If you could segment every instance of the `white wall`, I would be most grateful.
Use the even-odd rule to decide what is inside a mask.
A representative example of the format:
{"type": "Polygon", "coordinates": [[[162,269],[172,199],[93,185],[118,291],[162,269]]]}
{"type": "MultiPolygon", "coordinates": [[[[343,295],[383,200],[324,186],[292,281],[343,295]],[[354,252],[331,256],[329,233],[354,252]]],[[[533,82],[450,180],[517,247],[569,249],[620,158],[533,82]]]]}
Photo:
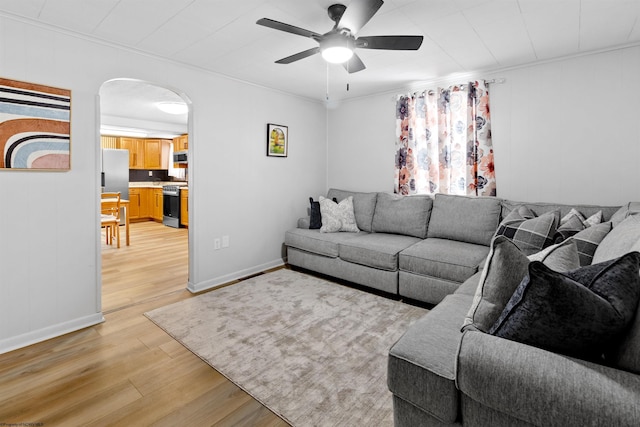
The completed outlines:
{"type": "MultiPolygon", "coordinates": [[[[516,200],[619,205],[631,200],[639,200],[637,171],[640,165],[640,105],[635,94],[640,70],[640,46],[572,58],[479,76],[486,78],[506,78],[505,84],[492,84],[490,88],[498,196],[516,200]]],[[[364,191],[391,191],[393,184],[395,129],[395,105],[393,94],[384,94],[343,103],[340,107],[329,112],[329,186],[364,191]]]]}
{"type": "Polygon", "coordinates": [[[102,83],[113,78],[134,78],[148,81],[184,92],[193,102],[193,127],[191,131],[190,196],[193,203],[190,210],[191,266],[189,284],[192,289],[201,289],[283,262],[281,250],[284,234],[306,210],[308,196],[326,191],[326,113],[323,105],[228,79],[130,51],[97,43],[39,26],[0,17],[0,77],[72,89],[72,169],[67,172],[32,172],[0,171],[0,353],[101,321],[99,301],[100,253],[98,230],[98,193],[99,189],[97,95],[102,83]],[[266,158],[266,125],[268,121],[289,126],[290,144],[288,158],[266,158]],[[230,248],[213,250],[213,238],[230,236],[230,248]]]}

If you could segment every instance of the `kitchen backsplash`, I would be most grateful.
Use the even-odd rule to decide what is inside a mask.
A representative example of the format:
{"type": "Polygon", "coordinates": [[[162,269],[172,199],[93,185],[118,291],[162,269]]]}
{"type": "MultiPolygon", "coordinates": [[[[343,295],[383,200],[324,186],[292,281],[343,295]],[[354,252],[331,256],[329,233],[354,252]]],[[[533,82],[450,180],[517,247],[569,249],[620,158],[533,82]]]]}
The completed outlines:
{"type": "Polygon", "coordinates": [[[149,182],[158,181],[171,181],[167,170],[149,170],[129,169],[129,182],[144,182],[151,181],[149,182]],[[152,176],[148,176],[151,171],[152,176]]]}

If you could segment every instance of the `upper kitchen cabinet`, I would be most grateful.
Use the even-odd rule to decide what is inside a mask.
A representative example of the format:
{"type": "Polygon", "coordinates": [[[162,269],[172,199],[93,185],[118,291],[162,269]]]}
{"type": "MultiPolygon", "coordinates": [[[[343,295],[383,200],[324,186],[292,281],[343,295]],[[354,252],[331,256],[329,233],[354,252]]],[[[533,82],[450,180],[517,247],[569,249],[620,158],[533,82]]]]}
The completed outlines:
{"type": "Polygon", "coordinates": [[[174,151],[187,151],[188,149],[188,136],[187,134],[179,136],[173,139],[174,149],[174,151]]]}
{"type": "Polygon", "coordinates": [[[135,169],[164,170],[168,169],[169,164],[170,148],[171,140],[163,139],[145,139],[125,137],[101,136],[101,144],[102,148],[112,148],[125,149],[129,151],[129,169],[135,169]]]}
{"type": "Polygon", "coordinates": [[[119,137],[119,148],[123,149],[127,149],[129,152],[129,169],[145,169],[145,140],[141,139],[124,137],[119,137]]]}
{"type": "Polygon", "coordinates": [[[144,169],[168,169],[169,163],[170,145],[172,141],[161,139],[145,139],[144,158],[144,169]]]}

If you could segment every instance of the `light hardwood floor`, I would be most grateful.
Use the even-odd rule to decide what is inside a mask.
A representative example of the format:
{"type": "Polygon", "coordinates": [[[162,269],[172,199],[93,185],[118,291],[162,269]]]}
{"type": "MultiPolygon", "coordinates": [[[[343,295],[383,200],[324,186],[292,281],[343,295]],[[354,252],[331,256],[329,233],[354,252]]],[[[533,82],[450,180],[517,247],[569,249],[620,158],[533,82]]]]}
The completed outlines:
{"type": "Polygon", "coordinates": [[[287,424],[144,317],[143,312],[194,296],[185,290],[187,279],[187,230],[168,228],[153,222],[131,224],[131,246],[118,249],[103,246],[103,310],[106,319],[105,323],[21,349],[0,356],[0,425],[38,423],[45,427],[62,426],[147,426],[283,426],[287,424]]]}

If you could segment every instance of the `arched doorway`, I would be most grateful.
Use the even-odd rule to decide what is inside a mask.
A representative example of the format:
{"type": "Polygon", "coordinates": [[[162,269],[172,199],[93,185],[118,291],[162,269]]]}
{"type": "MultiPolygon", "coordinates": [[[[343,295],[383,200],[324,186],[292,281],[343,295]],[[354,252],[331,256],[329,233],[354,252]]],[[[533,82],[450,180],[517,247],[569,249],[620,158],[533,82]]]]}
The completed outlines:
{"type": "Polygon", "coordinates": [[[188,152],[190,143],[189,130],[190,102],[187,96],[174,89],[139,80],[122,78],[110,80],[102,84],[99,92],[100,136],[99,163],[101,167],[101,191],[120,191],[128,207],[129,227],[120,227],[122,236],[120,249],[115,243],[107,244],[106,231],[102,230],[100,236],[101,260],[101,306],[104,313],[186,288],[188,283],[190,244],[188,225],[188,163],[173,163],[175,151],[188,152]],[[165,206],[181,206],[183,214],[178,221],[163,221],[167,214],[165,206]],[[163,106],[183,108],[183,111],[164,112],[163,106]],[[177,187],[177,193],[167,197],[167,186],[177,187]]]}

